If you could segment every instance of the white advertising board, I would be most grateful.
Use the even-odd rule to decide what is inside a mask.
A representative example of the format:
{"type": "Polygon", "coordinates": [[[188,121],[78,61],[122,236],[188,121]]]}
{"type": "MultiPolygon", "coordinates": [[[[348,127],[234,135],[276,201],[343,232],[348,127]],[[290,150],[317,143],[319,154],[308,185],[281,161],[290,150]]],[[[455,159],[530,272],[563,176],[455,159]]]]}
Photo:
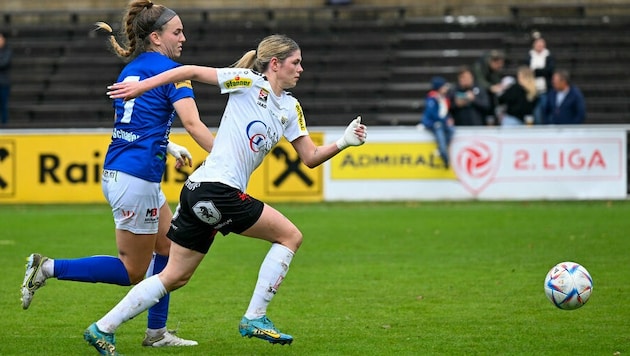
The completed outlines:
{"type": "MultiPolygon", "coordinates": [[[[391,200],[461,200],[468,199],[491,200],[520,200],[627,199],[627,130],[619,127],[574,126],[570,127],[458,128],[450,148],[451,168],[446,168],[437,154],[433,138],[429,132],[411,127],[381,128],[369,128],[368,144],[345,150],[326,166],[324,182],[324,200],[384,201],[391,200]]],[[[324,130],[328,142],[332,142],[342,131],[324,130]]]]}

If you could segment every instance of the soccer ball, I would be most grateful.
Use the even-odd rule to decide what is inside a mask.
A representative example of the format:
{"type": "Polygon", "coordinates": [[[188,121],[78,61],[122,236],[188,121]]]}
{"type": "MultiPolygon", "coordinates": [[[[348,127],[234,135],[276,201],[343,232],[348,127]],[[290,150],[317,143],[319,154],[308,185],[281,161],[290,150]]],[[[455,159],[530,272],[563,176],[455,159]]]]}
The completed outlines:
{"type": "Polygon", "coordinates": [[[577,263],[573,262],[561,262],[553,267],[548,273],[545,279],[544,286],[545,293],[548,299],[557,307],[564,310],[571,310],[579,308],[587,302],[592,292],[593,286],[593,282],[589,273],[584,267],[577,263]]]}

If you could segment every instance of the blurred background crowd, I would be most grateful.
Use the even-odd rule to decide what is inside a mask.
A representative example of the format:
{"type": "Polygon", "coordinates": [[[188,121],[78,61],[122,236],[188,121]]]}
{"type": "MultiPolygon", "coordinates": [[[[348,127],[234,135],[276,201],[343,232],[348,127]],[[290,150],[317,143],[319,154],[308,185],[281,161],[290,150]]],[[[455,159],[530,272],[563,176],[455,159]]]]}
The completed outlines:
{"type": "MultiPolygon", "coordinates": [[[[305,72],[294,92],[300,98],[309,126],[346,125],[349,118],[360,113],[367,125],[417,125],[425,111],[428,93],[437,89],[436,85],[447,85],[444,96],[449,99],[449,114],[456,125],[560,124],[565,123],[607,124],[630,123],[630,85],[626,68],[630,55],[630,38],[624,35],[630,28],[630,4],[622,1],[556,1],[447,1],[443,2],[346,0],[296,1],[219,1],[171,0],[162,3],[176,10],[185,23],[186,41],[181,59],[184,64],[228,66],[270,33],[283,33],[297,40],[302,48],[305,72]],[[584,110],[563,113],[560,106],[580,101],[584,110]]],[[[2,128],[26,128],[111,127],[113,112],[104,88],[114,81],[124,64],[108,51],[105,37],[93,31],[95,21],[103,20],[119,28],[122,9],[128,2],[66,1],[29,2],[5,0],[0,19],[0,95],[2,128]]],[[[202,119],[210,127],[217,127],[225,101],[214,88],[196,84],[195,91],[202,119]]]]}

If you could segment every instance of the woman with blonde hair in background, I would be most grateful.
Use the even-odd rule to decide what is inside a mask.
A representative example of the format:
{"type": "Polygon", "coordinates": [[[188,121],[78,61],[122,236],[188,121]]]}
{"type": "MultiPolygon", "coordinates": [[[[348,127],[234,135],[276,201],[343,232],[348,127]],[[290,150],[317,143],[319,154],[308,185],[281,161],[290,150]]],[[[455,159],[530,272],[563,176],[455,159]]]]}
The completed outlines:
{"type": "MultiPolygon", "coordinates": [[[[30,254],[22,288],[22,307],[28,308],[36,291],[50,278],[83,282],[106,283],[127,286],[138,283],[148,275],[159,273],[166,265],[169,257],[170,241],[166,236],[173,214],[159,185],[165,170],[167,151],[177,159],[176,166],[192,163],[190,153],[183,147],[167,141],[174,118],[179,117],[184,127],[196,142],[208,152],[212,149],[214,137],[200,119],[190,81],[180,81],[176,84],[166,83],[131,101],[114,100],[114,127],[103,167],[102,184],[103,192],[112,209],[118,256],[93,256],[75,259],[52,259],[37,253],[30,254]]],[[[100,23],[96,25],[108,32],[113,51],[118,57],[129,62],[119,75],[118,81],[140,81],[181,65],[173,60],[180,57],[185,40],[182,21],[173,10],[146,0],[135,0],[130,2],[122,23],[125,42],[121,47],[108,24],[100,23]]],[[[197,345],[196,341],[182,339],[166,329],[169,301],[169,295],[165,293],[149,312],[147,330],[142,345],[156,347],[197,345]]]]}
{"type": "Polygon", "coordinates": [[[533,114],[537,99],[537,94],[535,81],[533,72],[528,66],[522,66],[517,69],[516,81],[503,91],[498,98],[498,103],[504,107],[504,111],[501,116],[501,126],[514,126],[523,125],[524,123],[533,124],[533,114]]]}

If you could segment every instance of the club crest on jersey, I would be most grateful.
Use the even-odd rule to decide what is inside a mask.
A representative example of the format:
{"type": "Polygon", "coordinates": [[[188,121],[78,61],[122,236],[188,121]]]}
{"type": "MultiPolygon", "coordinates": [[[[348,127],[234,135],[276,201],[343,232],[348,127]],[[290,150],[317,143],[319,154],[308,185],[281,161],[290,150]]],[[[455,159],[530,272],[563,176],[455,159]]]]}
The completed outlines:
{"type": "Polygon", "coordinates": [[[262,88],[259,93],[258,97],[257,104],[258,105],[264,108],[268,107],[267,106],[267,100],[269,95],[269,91],[265,90],[267,89],[262,88]]]}
{"type": "Polygon", "coordinates": [[[202,221],[210,225],[216,225],[221,219],[221,214],[216,207],[212,201],[198,201],[192,208],[196,216],[202,221]]]}
{"type": "Polygon", "coordinates": [[[223,86],[227,89],[247,88],[252,86],[252,80],[248,78],[241,78],[241,77],[237,75],[232,79],[228,80],[223,83],[223,86]]]}

